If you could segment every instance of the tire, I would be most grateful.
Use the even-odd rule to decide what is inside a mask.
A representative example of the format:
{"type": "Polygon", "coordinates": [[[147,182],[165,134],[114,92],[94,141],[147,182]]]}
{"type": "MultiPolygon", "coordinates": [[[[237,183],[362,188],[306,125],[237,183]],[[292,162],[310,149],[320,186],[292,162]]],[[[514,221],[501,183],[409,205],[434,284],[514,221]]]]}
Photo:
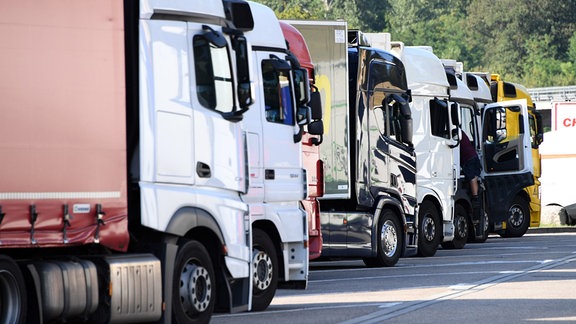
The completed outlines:
{"type": "Polygon", "coordinates": [[[442,239],[442,235],[443,229],[438,210],[432,202],[424,201],[421,205],[419,209],[418,219],[419,223],[418,244],[418,255],[424,257],[429,257],[434,256],[442,239]]]}
{"type": "Polygon", "coordinates": [[[278,272],[279,268],[277,254],[273,244],[269,236],[262,229],[254,229],[253,234],[253,284],[252,311],[263,311],[269,306],[276,292],[278,281],[278,272]]]}
{"type": "Polygon", "coordinates": [[[213,264],[208,252],[202,244],[196,241],[189,241],[180,246],[176,259],[175,268],[173,292],[173,322],[178,323],[209,323],[215,306],[216,298],[215,274],[213,264]]]}
{"type": "Polygon", "coordinates": [[[385,209],[383,211],[377,227],[377,255],[373,258],[364,258],[363,260],[366,266],[371,267],[392,267],[397,263],[402,253],[402,249],[404,245],[404,239],[402,227],[396,214],[391,209],[385,209]]]}
{"type": "Polygon", "coordinates": [[[458,204],[455,206],[454,219],[454,224],[455,228],[454,239],[450,242],[443,242],[442,247],[449,249],[462,249],[465,245],[468,239],[469,225],[469,219],[465,208],[462,205],[458,204]]]}
{"type": "Polygon", "coordinates": [[[26,323],[27,305],[26,285],[21,271],[17,264],[10,258],[6,256],[0,255],[0,323],[26,323]]]}
{"type": "Polygon", "coordinates": [[[508,209],[506,229],[501,236],[506,237],[521,237],[527,232],[530,222],[530,217],[529,204],[526,200],[519,196],[516,196],[508,209]]]}

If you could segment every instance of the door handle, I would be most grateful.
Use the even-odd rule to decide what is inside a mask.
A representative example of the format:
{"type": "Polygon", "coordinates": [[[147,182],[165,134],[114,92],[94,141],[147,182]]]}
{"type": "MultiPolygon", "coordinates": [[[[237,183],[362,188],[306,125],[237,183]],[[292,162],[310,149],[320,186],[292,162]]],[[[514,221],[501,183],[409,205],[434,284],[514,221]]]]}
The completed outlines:
{"type": "Polygon", "coordinates": [[[202,178],[207,178],[211,177],[211,173],[210,166],[202,162],[197,162],[196,168],[196,172],[199,177],[202,178]]]}

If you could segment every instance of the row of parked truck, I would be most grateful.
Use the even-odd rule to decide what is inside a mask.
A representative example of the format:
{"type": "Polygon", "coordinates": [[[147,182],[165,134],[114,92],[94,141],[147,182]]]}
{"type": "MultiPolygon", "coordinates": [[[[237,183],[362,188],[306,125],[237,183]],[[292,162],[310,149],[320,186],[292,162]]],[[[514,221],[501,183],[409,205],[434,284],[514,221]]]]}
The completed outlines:
{"type": "Polygon", "coordinates": [[[430,49],[390,41],[390,34],[366,34],[348,29],[345,22],[278,21],[273,12],[263,5],[243,0],[201,1],[179,0],[101,1],[69,3],[50,1],[40,4],[27,0],[5,5],[0,15],[0,60],[4,77],[1,83],[0,157],[0,323],[40,323],[74,321],[97,323],[157,322],[170,323],[207,323],[214,311],[234,312],[266,309],[278,288],[306,289],[310,259],[337,257],[362,258],[367,266],[394,266],[402,255],[433,256],[438,247],[461,248],[468,242],[483,242],[491,231],[506,236],[522,236],[529,226],[539,225],[539,144],[542,140],[541,122],[524,88],[487,74],[465,72],[456,60],[439,60],[430,49]],[[460,173],[459,143],[465,131],[483,160],[482,205],[475,209],[460,173]]]}
{"type": "Polygon", "coordinates": [[[537,227],[540,221],[540,157],[538,149],[543,140],[542,119],[523,85],[503,81],[497,74],[464,71],[462,64],[453,59],[439,59],[428,46],[406,46],[401,42],[393,42],[388,33],[366,33],[347,29],[346,22],[288,21],[303,34],[315,65],[316,84],[323,97],[324,143],[319,148],[324,165],[324,195],[320,200],[322,240],[322,257],[362,257],[368,266],[394,265],[400,255],[433,256],[439,245],[445,248],[461,248],[468,242],[484,242],[491,231],[506,237],[521,237],[530,226],[537,227]],[[460,142],[464,132],[470,139],[481,160],[482,169],[479,212],[475,213],[468,186],[460,169],[460,142]],[[394,213],[393,222],[386,219],[394,213]]]}

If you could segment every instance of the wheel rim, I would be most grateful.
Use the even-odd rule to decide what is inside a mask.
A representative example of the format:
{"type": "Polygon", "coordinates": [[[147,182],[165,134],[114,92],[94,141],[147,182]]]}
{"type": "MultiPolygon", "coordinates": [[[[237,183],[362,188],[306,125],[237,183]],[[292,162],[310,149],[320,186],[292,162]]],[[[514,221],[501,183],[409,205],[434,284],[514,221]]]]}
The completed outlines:
{"type": "Polygon", "coordinates": [[[390,257],[394,255],[398,247],[398,234],[395,227],[393,221],[388,220],[382,225],[381,238],[382,250],[387,257],[390,257]]]}
{"type": "Polygon", "coordinates": [[[524,213],[521,207],[517,205],[514,205],[510,207],[509,212],[510,217],[509,218],[509,222],[512,226],[517,227],[521,226],[524,220],[524,213]]]}
{"type": "Polygon", "coordinates": [[[425,239],[429,242],[433,241],[435,236],[435,232],[436,228],[435,227],[435,223],[430,215],[426,215],[423,220],[423,227],[422,227],[425,239]]]}
{"type": "Polygon", "coordinates": [[[271,285],[273,274],[273,268],[272,261],[269,255],[263,251],[255,250],[253,257],[253,267],[254,287],[261,291],[265,290],[271,285]]]}
{"type": "Polygon", "coordinates": [[[16,323],[19,317],[21,310],[20,296],[20,292],[19,288],[17,284],[16,278],[13,274],[8,271],[0,270],[0,323],[16,323]]]}
{"type": "Polygon", "coordinates": [[[194,315],[203,312],[209,307],[212,293],[212,289],[211,280],[207,269],[192,262],[188,262],[183,269],[180,278],[180,298],[184,311],[189,315],[194,315]]]}
{"type": "Polygon", "coordinates": [[[465,237],[468,231],[467,224],[465,217],[461,215],[458,215],[456,222],[456,232],[458,233],[459,237],[465,237]]]}

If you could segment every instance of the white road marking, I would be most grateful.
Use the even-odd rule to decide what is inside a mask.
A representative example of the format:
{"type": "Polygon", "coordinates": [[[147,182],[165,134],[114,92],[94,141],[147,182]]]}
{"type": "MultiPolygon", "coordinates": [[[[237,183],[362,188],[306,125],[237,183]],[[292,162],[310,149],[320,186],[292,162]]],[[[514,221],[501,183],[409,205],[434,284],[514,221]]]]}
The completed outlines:
{"type": "Polygon", "coordinates": [[[406,303],[397,308],[381,310],[355,319],[342,322],[339,324],[361,324],[380,323],[384,321],[431,305],[442,301],[449,300],[471,293],[486,289],[497,284],[511,280],[529,273],[537,272],[545,270],[570,262],[576,261],[573,256],[568,256],[557,260],[545,262],[539,262],[539,264],[520,271],[514,271],[511,273],[506,273],[481,280],[475,283],[469,284],[467,289],[459,290],[450,290],[444,293],[422,300],[406,303]]]}

